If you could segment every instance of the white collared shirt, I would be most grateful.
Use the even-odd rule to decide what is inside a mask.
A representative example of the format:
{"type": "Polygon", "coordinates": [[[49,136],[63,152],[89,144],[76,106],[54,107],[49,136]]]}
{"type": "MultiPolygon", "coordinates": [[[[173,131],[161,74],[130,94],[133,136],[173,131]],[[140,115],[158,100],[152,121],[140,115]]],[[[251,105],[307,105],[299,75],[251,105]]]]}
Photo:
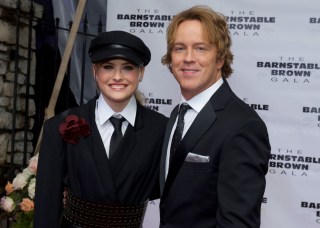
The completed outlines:
{"type": "MultiPolygon", "coordinates": [[[[199,94],[187,101],[186,100],[183,96],[181,96],[181,100],[179,104],[186,103],[193,109],[188,109],[184,117],[184,127],[182,137],[183,138],[186,133],[197,116],[213,95],[223,83],[223,79],[221,77],[220,79],[208,88],[199,94]]],[[[167,149],[166,164],[165,170],[166,172],[166,178],[168,173],[169,167],[170,151],[172,138],[176,127],[177,121],[177,117],[171,131],[171,134],[169,140],[167,149]]]]}
{"type": "Polygon", "coordinates": [[[123,134],[124,134],[129,124],[133,126],[134,126],[136,117],[137,105],[136,100],[134,96],[132,96],[126,107],[122,111],[117,113],[113,111],[113,110],[105,101],[102,95],[100,93],[99,97],[96,102],[95,117],[96,124],[102,140],[108,157],[109,157],[109,149],[111,137],[113,133],[114,129],[114,128],[110,121],[109,122],[109,118],[113,116],[119,118],[124,117],[125,119],[122,124],[121,130],[123,134]]]}

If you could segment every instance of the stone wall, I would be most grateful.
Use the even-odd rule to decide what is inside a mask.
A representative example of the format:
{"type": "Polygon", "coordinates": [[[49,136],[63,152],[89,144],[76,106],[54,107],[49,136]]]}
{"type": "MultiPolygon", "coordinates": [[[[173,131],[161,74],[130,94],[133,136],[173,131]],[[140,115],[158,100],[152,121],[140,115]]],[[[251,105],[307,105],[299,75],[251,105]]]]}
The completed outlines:
{"type": "Polygon", "coordinates": [[[19,26],[19,47],[16,46],[17,5],[17,0],[1,0],[0,7],[0,99],[0,165],[11,162],[11,156],[13,156],[13,160],[15,164],[23,164],[23,151],[27,150],[27,161],[32,154],[34,149],[32,144],[33,136],[32,130],[34,123],[34,116],[36,113],[34,98],[35,72],[36,61],[34,49],[35,49],[35,33],[34,26],[37,18],[41,18],[42,12],[42,7],[36,4],[32,5],[34,9],[33,13],[31,49],[28,49],[29,37],[29,21],[31,2],[30,0],[20,0],[21,16],[19,26]],[[18,63],[16,69],[16,53],[18,53],[18,63]],[[29,69],[30,73],[28,76],[28,62],[30,61],[29,69]],[[28,101],[28,110],[26,110],[26,101],[28,101]],[[14,142],[14,151],[12,148],[12,139],[14,142]],[[26,93],[29,89],[29,95],[26,93]],[[13,127],[14,121],[16,126],[13,127]],[[32,58],[29,60],[29,55],[32,58]],[[29,53],[31,50],[31,56],[29,53]]]}

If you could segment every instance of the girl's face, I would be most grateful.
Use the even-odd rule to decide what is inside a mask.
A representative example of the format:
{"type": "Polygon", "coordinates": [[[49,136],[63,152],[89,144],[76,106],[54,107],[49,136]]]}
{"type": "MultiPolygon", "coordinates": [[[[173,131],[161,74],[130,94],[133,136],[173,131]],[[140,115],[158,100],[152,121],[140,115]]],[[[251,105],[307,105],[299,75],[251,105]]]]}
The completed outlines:
{"type": "Polygon", "coordinates": [[[139,81],[141,81],[143,77],[144,71],[144,67],[139,67],[126,60],[120,59],[114,59],[106,61],[97,63],[93,65],[93,71],[95,79],[100,90],[105,100],[114,111],[118,112],[122,111],[129,101],[137,89],[139,81]]]}

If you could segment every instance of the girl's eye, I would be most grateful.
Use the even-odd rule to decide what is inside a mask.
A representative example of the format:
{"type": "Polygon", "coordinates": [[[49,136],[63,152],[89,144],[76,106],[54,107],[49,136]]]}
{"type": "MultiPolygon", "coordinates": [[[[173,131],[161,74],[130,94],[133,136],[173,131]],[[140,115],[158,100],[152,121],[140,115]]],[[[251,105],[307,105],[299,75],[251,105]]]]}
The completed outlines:
{"type": "Polygon", "coordinates": [[[111,65],[104,65],[103,68],[107,70],[112,70],[113,68],[113,66],[111,65]]]}
{"type": "Polygon", "coordinates": [[[135,67],[128,65],[129,66],[124,66],[123,69],[125,71],[131,71],[135,69],[135,67]]]}

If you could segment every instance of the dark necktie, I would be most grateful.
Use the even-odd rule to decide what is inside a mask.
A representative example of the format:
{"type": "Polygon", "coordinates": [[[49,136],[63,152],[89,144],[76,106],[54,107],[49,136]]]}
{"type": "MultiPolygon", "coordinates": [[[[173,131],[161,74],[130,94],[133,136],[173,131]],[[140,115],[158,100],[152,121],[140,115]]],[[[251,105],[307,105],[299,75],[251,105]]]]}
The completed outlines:
{"type": "Polygon", "coordinates": [[[182,103],[179,108],[178,119],[175,131],[173,136],[172,139],[170,151],[170,162],[176,150],[179,145],[182,138],[183,131],[184,127],[184,116],[187,111],[187,110],[191,108],[187,103],[182,103]]]}
{"type": "Polygon", "coordinates": [[[110,119],[109,119],[112,124],[114,128],[114,131],[111,137],[109,151],[109,159],[113,156],[118,146],[119,145],[123,135],[122,136],[121,126],[122,128],[122,123],[124,120],[123,116],[122,118],[111,117],[110,119]]]}

